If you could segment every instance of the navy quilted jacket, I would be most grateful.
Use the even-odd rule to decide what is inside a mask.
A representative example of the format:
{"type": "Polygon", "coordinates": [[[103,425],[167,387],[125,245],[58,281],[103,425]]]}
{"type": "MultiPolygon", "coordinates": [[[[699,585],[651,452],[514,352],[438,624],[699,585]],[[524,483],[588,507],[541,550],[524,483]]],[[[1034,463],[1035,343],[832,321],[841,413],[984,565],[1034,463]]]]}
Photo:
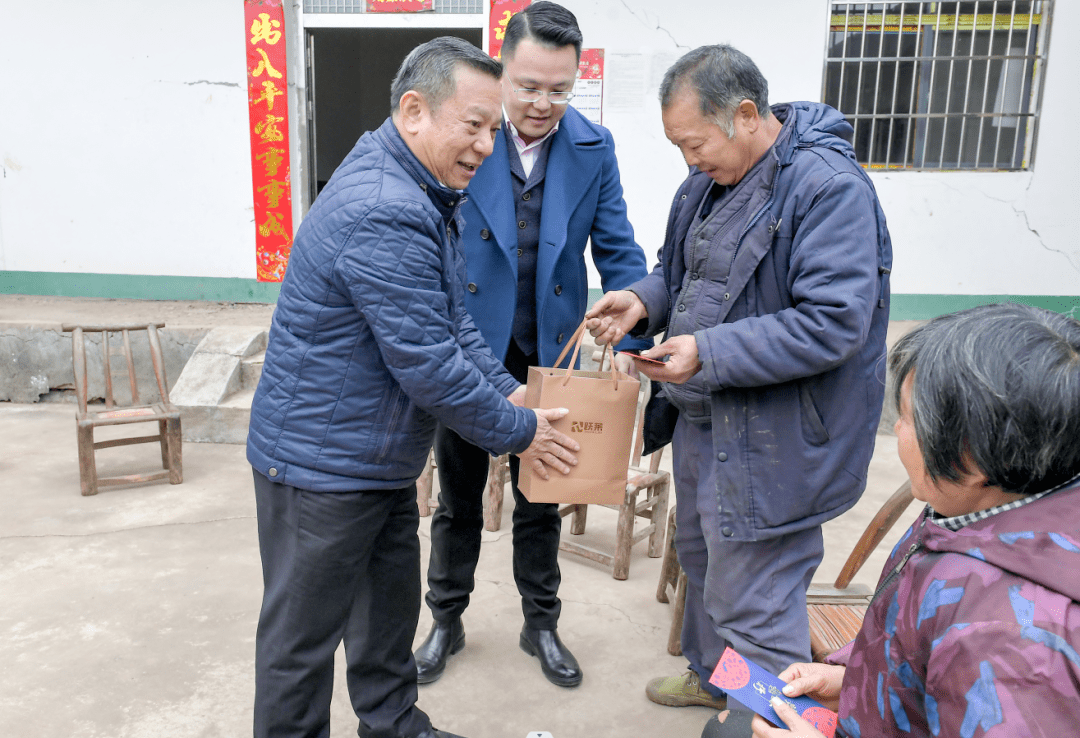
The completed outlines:
{"type": "Polygon", "coordinates": [[[403,488],[415,480],[421,472],[439,420],[473,443],[495,454],[525,450],[536,431],[534,412],[513,406],[504,398],[519,386],[489,349],[463,307],[464,260],[459,243],[461,193],[441,186],[410,152],[389,118],[377,131],[365,134],[338,168],[298,230],[272,323],[263,372],[252,405],[246,456],[256,470],[273,480],[303,489],[324,492],[403,488]]]}

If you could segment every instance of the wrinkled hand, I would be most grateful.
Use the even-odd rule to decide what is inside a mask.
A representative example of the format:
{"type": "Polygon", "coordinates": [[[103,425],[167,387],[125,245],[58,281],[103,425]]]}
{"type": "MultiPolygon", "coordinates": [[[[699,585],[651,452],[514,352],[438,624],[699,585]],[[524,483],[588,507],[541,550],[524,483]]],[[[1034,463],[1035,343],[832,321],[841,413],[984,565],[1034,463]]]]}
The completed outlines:
{"type": "Polygon", "coordinates": [[[780,673],[778,678],[787,683],[783,690],[784,696],[793,697],[805,695],[818,701],[831,710],[837,711],[843,678],[846,670],[844,666],[815,663],[795,663],[780,673]]]}
{"type": "Polygon", "coordinates": [[[786,729],[775,727],[759,715],[755,715],[751,724],[753,736],[757,738],[824,738],[823,734],[816,729],[813,725],[798,715],[796,711],[781,699],[774,697],[770,702],[777,715],[790,727],[786,729]]]}
{"type": "Polygon", "coordinates": [[[624,373],[635,379],[639,378],[637,366],[637,362],[632,359],[631,356],[616,353],[614,356],[614,366],[617,371],[624,373]]]}
{"type": "Polygon", "coordinates": [[[638,370],[652,380],[679,384],[684,383],[701,370],[702,366],[699,358],[696,340],[691,333],[672,337],[666,341],[646,351],[641,352],[641,356],[661,360],[667,358],[663,366],[642,362],[638,364],[638,370]]]}
{"type": "Polygon", "coordinates": [[[506,398],[510,403],[517,407],[524,407],[524,402],[526,390],[526,385],[520,385],[517,389],[506,398]]]}
{"type": "Polygon", "coordinates": [[[643,318],[647,317],[647,310],[636,294],[627,290],[616,290],[604,294],[585,315],[586,326],[598,345],[610,344],[614,347],[643,318]]]}
{"type": "Polygon", "coordinates": [[[577,464],[576,452],[580,450],[579,444],[569,437],[553,428],[549,422],[565,417],[570,411],[565,408],[555,408],[553,409],[535,409],[537,423],[536,432],[530,446],[518,455],[524,468],[530,467],[544,480],[550,479],[547,467],[551,467],[567,475],[572,466],[577,464]]]}

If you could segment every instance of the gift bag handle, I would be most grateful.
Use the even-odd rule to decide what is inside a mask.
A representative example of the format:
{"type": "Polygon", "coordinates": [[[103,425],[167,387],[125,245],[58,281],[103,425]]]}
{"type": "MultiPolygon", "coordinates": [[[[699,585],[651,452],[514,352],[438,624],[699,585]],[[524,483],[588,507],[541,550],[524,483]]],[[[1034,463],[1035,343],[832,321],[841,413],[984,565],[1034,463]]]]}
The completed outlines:
{"type": "MultiPolygon", "coordinates": [[[[565,373],[564,386],[568,383],[572,375],[573,367],[578,357],[583,340],[587,321],[583,320],[570,339],[554,363],[553,368],[558,368],[560,364],[573,344],[574,349],[572,353],[565,373]]],[[[610,343],[604,345],[605,359],[610,360],[611,374],[615,389],[618,390],[618,373],[615,367],[612,349],[610,343]]]]}

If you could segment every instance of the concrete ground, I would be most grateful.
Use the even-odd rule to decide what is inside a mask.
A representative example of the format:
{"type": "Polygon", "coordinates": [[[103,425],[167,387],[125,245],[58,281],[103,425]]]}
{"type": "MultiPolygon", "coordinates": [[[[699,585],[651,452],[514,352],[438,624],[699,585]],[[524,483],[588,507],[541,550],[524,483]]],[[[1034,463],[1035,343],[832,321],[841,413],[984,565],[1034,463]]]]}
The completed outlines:
{"type": "MultiPolygon", "coordinates": [[[[254,637],[262,588],[251,477],[242,446],[187,443],[184,447],[184,483],[106,489],[94,497],[80,497],[72,405],[0,403],[0,478],[5,479],[0,538],[0,736],[47,738],[151,738],[239,736],[251,734],[254,637]]],[[[665,652],[672,608],[654,599],[661,559],[648,559],[644,542],[634,549],[629,580],[619,582],[594,563],[561,553],[563,611],[559,632],[581,662],[586,678],[577,689],[562,689],[545,681],[536,662],[516,647],[522,614],[510,567],[511,497],[507,496],[501,531],[484,534],[476,590],[465,618],[467,644],[438,683],[420,687],[419,706],[431,715],[436,726],[473,738],[524,738],[532,731],[547,731],[555,738],[607,736],[697,736],[713,711],[703,708],[667,708],[648,702],[643,692],[650,677],[682,673],[686,662],[665,652]]],[[[826,558],[816,579],[831,582],[869,518],[905,478],[892,436],[879,435],[867,492],[856,508],[826,526],[826,558]]],[[[102,474],[150,471],[160,462],[154,445],[107,449],[98,454],[102,474]]],[[[356,721],[349,705],[340,650],[332,711],[332,738],[355,735],[356,721]]],[[[918,511],[914,504],[856,579],[873,586],[889,549],[918,511]]],[[[615,512],[596,507],[584,537],[599,546],[608,545],[615,531],[615,512]]],[[[228,321],[236,318],[225,305],[217,311],[193,307],[201,320],[228,321]]],[[[426,571],[429,518],[421,518],[419,532],[426,571]]],[[[430,627],[430,614],[422,607],[417,645],[430,627]]],[[[137,307],[104,303],[128,320],[137,307]]],[[[0,303],[0,316],[11,321],[12,300],[0,303]]],[[[74,300],[62,310],[96,308],[74,300]]]]}

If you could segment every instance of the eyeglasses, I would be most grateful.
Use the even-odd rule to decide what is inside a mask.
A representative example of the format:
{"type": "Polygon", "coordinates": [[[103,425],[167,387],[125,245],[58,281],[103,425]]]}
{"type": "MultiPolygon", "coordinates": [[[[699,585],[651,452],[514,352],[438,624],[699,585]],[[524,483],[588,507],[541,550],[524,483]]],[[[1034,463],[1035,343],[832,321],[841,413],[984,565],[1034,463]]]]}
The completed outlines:
{"type": "Polygon", "coordinates": [[[546,95],[548,100],[551,104],[558,105],[567,104],[576,94],[571,91],[545,91],[528,88],[516,88],[511,81],[510,85],[519,101],[530,103],[537,102],[546,95]]]}

